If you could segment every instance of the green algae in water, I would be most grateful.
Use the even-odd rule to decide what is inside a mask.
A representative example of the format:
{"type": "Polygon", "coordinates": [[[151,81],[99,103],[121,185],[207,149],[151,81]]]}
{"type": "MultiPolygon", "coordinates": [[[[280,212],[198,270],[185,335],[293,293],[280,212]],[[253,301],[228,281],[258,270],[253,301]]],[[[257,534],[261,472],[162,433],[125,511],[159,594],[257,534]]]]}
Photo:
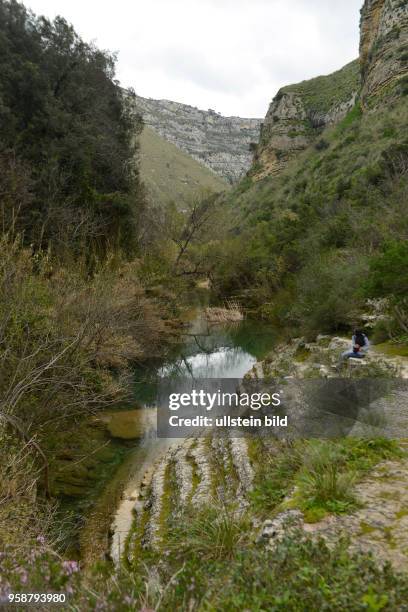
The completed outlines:
{"type": "Polygon", "coordinates": [[[129,410],[125,411],[119,411],[111,413],[105,413],[103,416],[107,429],[112,437],[115,438],[125,440],[133,440],[142,438],[146,428],[146,423],[143,410],[129,410]]]}

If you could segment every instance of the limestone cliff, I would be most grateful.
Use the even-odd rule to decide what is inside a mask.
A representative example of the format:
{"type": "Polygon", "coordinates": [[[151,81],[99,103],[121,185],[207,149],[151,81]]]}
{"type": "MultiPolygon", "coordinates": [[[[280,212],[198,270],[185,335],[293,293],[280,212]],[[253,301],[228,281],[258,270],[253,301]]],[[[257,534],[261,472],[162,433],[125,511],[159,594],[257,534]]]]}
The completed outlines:
{"type": "Polygon", "coordinates": [[[393,95],[408,94],[408,0],[366,0],[361,11],[361,29],[360,58],[331,75],[320,77],[281,89],[272,101],[264,122],[251,173],[256,180],[266,176],[279,174],[291,159],[311,144],[318,141],[319,136],[324,128],[339,121],[349,112],[358,99],[364,109],[384,103],[385,98],[389,101],[393,95]]]}
{"type": "Polygon", "coordinates": [[[145,124],[165,139],[231,183],[236,182],[250,167],[252,160],[251,143],[258,143],[261,120],[252,118],[246,119],[235,117],[223,117],[212,110],[204,111],[194,107],[167,100],[154,100],[136,96],[135,101],[137,109],[143,116],[145,124]]]}
{"type": "Polygon", "coordinates": [[[332,75],[320,77],[281,89],[272,101],[261,130],[260,142],[255,157],[255,163],[252,170],[253,175],[258,179],[268,175],[278,174],[290,160],[317,138],[324,128],[342,119],[355,104],[360,85],[359,66],[358,61],[354,61],[332,75]]]}
{"type": "Polygon", "coordinates": [[[408,0],[366,0],[361,12],[361,29],[360,58],[363,82],[361,94],[361,99],[364,106],[373,101],[374,97],[386,90],[387,86],[395,84],[403,78],[408,76],[408,0]]]}

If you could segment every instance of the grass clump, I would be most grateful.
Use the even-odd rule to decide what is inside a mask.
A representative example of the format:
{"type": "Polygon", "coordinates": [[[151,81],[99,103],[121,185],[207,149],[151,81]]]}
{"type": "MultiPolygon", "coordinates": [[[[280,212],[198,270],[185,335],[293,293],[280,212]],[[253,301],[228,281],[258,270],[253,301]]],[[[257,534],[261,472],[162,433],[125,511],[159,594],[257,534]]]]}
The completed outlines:
{"type": "Polygon", "coordinates": [[[184,558],[196,557],[205,560],[227,560],[233,558],[241,546],[249,529],[249,525],[246,515],[238,512],[236,508],[218,502],[213,505],[204,508],[194,515],[188,515],[175,525],[168,535],[167,546],[172,553],[176,551],[184,558]]]}
{"type": "Polygon", "coordinates": [[[303,465],[295,479],[296,492],[294,500],[305,513],[305,518],[311,522],[315,522],[321,519],[328,512],[341,513],[349,511],[357,506],[353,493],[353,486],[356,480],[356,472],[347,466],[344,455],[340,446],[320,442],[311,444],[306,452],[303,465]]]}
{"type": "Polygon", "coordinates": [[[278,444],[272,449],[262,440],[252,442],[252,455],[262,457],[257,466],[254,488],[249,495],[253,511],[260,517],[269,517],[286,506],[299,508],[304,512],[306,521],[311,522],[319,521],[328,513],[340,514],[350,512],[359,505],[354,495],[354,483],[381,460],[401,457],[403,453],[395,441],[379,438],[370,440],[350,438],[335,440],[299,440],[292,443],[278,444]],[[285,498],[290,497],[291,491],[295,491],[290,501],[284,502],[285,498]]]}

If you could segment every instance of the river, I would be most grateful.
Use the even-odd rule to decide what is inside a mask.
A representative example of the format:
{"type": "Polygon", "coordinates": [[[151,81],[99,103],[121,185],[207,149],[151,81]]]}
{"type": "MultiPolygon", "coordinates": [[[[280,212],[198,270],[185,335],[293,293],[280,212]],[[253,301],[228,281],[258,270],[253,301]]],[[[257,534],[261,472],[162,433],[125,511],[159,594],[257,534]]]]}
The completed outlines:
{"type": "Polygon", "coordinates": [[[259,321],[247,320],[231,324],[208,324],[202,308],[198,308],[194,312],[182,344],[159,366],[137,371],[135,375],[134,388],[134,400],[139,408],[112,412],[106,415],[108,426],[113,436],[134,440],[134,446],[126,462],[126,483],[116,510],[111,528],[112,535],[110,549],[110,555],[117,563],[123,550],[123,545],[132,524],[133,515],[132,510],[139,495],[140,486],[143,480],[148,480],[158,459],[174,444],[181,441],[160,439],[156,435],[155,391],[159,377],[176,376],[192,376],[196,378],[241,378],[250,370],[257,360],[262,359],[271,349],[276,342],[276,329],[269,325],[259,321]]]}

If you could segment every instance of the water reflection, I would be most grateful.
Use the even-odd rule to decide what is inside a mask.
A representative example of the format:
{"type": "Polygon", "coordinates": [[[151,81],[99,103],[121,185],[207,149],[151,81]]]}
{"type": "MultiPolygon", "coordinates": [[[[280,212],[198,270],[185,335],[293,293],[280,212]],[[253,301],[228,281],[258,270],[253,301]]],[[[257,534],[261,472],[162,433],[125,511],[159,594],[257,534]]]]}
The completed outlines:
{"type": "Polygon", "coordinates": [[[129,423],[133,418],[131,412],[109,416],[112,434],[129,437],[135,429],[138,437],[130,462],[129,479],[125,489],[112,526],[113,532],[111,554],[115,562],[119,561],[122,550],[121,545],[125,540],[132,525],[134,505],[139,496],[140,482],[153,472],[155,464],[170,446],[178,443],[177,439],[169,440],[156,438],[156,402],[157,382],[159,378],[173,376],[186,378],[186,374],[194,378],[241,378],[247,373],[258,359],[262,359],[275,343],[275,334],[271,327],[260,322],[245,321],[232,325],[209,325],[200,311],[185,334],[185,341],[169,359],[161,367],[135,373],[135,389],[134,398],[142,409],[133,410],[134,423],[129,423]]]}
{"type": "Polygon", "coordinates": [[[258,321],[245,320],[241,322],[232,324],[208,324],[203,312],[199,310],[185,334],[183,343],[167,361],[161,367],[145,372],[142,377],[138,371],[135,398],[143,406],[153,406],[156,394],[156,385],[158,378],[168,377],[215,378],[241,378],[251,369],[258,359],[262,359],[275,343],[276,333],[271,326],[258,321]]]}

